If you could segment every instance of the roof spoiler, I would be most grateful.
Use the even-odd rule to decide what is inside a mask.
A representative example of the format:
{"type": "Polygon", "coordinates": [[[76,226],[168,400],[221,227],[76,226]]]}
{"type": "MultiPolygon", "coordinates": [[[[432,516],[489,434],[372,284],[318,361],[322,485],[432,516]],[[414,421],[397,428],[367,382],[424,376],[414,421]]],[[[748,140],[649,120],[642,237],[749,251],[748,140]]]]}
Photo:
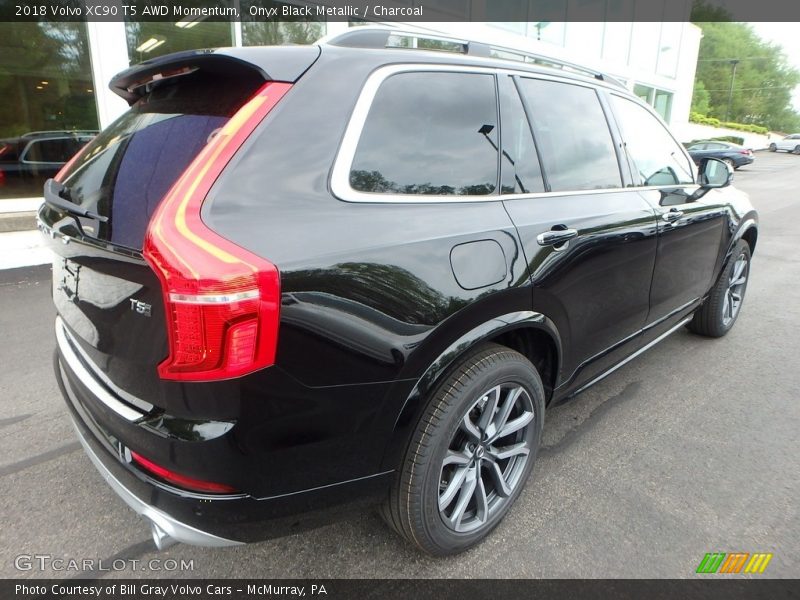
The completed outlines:
{"type": "Polygon", "coordinates": [[[278,46],[268,48],[252,47],[194,50],[174,53],[150,59],[121,72],[112,78],[108,87],[131,105],[148,92],[152,84],[161,80],[190,74],[198,70],[230,76],[257,74],[266,81],[276,81],[294,83],[319,57],[321,50],[318,46],[278,46]]]}

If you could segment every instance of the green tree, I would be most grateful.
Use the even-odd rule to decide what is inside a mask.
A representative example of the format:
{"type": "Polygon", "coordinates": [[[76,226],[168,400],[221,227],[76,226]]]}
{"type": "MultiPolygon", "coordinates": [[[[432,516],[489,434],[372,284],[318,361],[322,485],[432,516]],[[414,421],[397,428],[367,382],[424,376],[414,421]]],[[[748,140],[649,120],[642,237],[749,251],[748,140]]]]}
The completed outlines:
{"type": "Polygon", "coordinates": [[[710,96],[704,84],[700,79],[695,82],[691,107],[691,111],[704,115],[708,115],[710,108],[710,96]]]}
{"type": "Polygon", "coordinates": [[[703,91],[697,92],[700,85],[708,96],[708,111],[695,110],[724,121],[763,125],[774,130],[793,130],[800,127],[800,114],[793,110],[791,101],[793,89],[800,83],[800,72],[788,64],[780,46],[763,41],[748,24],[727,22],[700,22],[695,24],[703,29],[696,75],[696,91],[692,102],[700,108],[703,102],[703,91]],[[733,94],[729,93],[733,80],[733,94]]]}
{"type": "Polygon", "coordinates": [[[4,98],[0,106],[0,138],[16,136],[33,130],[92,129],[98,127],[91,74],[87,35],[85,23],[54,23],[42,21],[38,22],[0,22],[0,97],[4,98]]]}

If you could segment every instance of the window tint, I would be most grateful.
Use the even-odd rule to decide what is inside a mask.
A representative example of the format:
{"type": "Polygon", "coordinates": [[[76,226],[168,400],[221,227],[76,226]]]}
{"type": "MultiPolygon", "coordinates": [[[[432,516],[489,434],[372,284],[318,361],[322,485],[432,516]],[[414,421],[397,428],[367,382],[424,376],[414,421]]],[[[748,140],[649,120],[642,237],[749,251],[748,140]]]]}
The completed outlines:
{"type": "MultiPolygon", "coordinates": [[[[688,160],[677,143],[662,124],[649,111],[632,101],[612,94],[611,97],[615,112],[620,123],[632,169],[639,174],[641,185],[668,185],[693,183],[693,171],[688,160]]],[[[709,149],[714,144],[708,144],[709,149]]]]}
{"type": "Polygon", "coordinates": [[[540,192],[545,191],[539,162],[529,124],[513,82],[509,80],[507,85],[501,86],[500,102],[501,108],[501,135],[503,147],[501,165],[501,193],[506,194],[540,192]]]}
{"type": "Polygon", "coordinates": [[[92,140],[83,154],[70,167],[64,178],[71,200],[83,207],[108,217],[109,221],[99,225],[98,237],[130,248],[141,248],[149,218],[163,197],[216,131],[220,129],[253,92],[260,81],[242,77],[234,79],[217,74],[209,75],[201,71],[192,75],[166,80],[134,104],[132,108],[92,140]]]}
{"type": "Polygon", "coordinates": [[[719,143],[711,143],[707,144],[706,149],[713,150],[725,149],[727,146],[723,144],[719,143]]]}
{"type": "Polygon", "coordinates": [[[604,114],[595,91],[590,88],[550,81],[521,78],[520,82],[522,92],[528,104],[536,138],[551,191],[580,190],[621,187],[621,178],[611,134],[604,114]]]}
{"type": "Polygon", "coordinates": [[[385,193],[452,195],[486,195],[495,192],[497,184],[498,148],[497,114],[494,77],[490,75],[465,73],[418,72],[396,74],[386,79],[377,92],[363,128],[350,171],[350,183],[353,189],[364,192],[385,193]]]}

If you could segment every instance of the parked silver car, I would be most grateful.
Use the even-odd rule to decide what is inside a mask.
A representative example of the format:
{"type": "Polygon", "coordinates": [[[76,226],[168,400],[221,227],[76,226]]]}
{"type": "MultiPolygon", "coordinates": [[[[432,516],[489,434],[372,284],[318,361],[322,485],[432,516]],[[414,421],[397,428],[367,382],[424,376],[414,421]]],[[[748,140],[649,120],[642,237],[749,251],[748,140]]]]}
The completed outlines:
{"type": "Polygon", "coordinates": [[[791,152],[795,154],[800,154],[800,133],[796,133],[787,136],[781,140],[769,143],[769,151],[774,152],[779,150],[784,151],[791,152]]]}

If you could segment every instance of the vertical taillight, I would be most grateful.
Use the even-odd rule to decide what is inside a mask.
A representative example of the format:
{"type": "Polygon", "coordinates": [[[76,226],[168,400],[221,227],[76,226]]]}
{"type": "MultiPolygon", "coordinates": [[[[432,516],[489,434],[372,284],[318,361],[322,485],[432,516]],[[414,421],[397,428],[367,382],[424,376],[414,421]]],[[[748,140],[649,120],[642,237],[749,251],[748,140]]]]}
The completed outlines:
{"type": "Polygon", "coordinates": [[[193,381],[222,379],[240,376],[273,364],[276,350],[279,321],[280,293],[279,273],[274,265],[213,232],[202,222],[200,212],[203,201],[219,175],[242,144],[292,85],[284,83],[270,82],[263,86],[226,124],[204,148],[162,200],[148,227],[144,245],[144,256],[159,277],[162,286],[169,341],[169,357],[158,366],[160,378],[193,381]]]}

